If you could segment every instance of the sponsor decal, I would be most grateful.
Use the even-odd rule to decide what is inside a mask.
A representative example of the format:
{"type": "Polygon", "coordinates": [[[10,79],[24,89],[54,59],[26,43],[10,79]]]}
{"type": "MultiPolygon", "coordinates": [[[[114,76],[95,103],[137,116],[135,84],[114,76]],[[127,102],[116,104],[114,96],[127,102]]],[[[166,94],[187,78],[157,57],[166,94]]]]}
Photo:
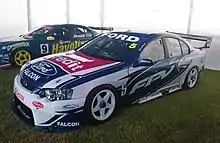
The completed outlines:
{"type": "Polygon", "coordinates": [[[20,100],[24,101],[25,97],[25,96],[22,95],[17,89],[16,87],[15,90],[15,94],[20,100]]]}
{"type": "Polygon", "coordinates": [[[36,81],[42,77],[36,74],[37,73],[32,72],[28,69],[26,69],[23,71],[24,75],[25,75],[31,79],[35,81],[36,81]]]}
{"type": "Polygon", "coordinates": [[[73,104],[69,105],[62,106],[64,107],[62,108],[69,110],[70,109],[74,109],[79,107],[79,105],[73,104]]]}
{"type": "Polygon", "coordinates": [[[75,127],[80,126],[80,123],[78,122],[57,122],[57,126],[64,127],[75,127]]]}
{"type": "Polygon", "coordinates": [[[0,58],[8,58],[9,60],[9,55],[7,54],[0,54],[0,58]]]}
{"type": "Polygon", "coordinates": [[[83,34],[79,35],[74,35],[74,38],[85,38],[85,35],[83,34]]]}
{"type": "Polygon", "coordinates": [[[28,42],[18,42],[20,43],[11,44],[13,45],[8,45],[7,48],[9,50],[20,47],[29,47],[30,45],[30,43],[28,42]]]}
{"type": "Polygon", "coordinates": [[[2,46],[0,49],[2,50],[6,50],[8,48],[6,46],[2,46]]]}
{"type": "Polygon", "coordinates": [[[32,65],[31,68],[35,71],[41,74],[49,76],[52,76],[57,74],[57,69],[56,71],[55,65],[54,67],[51,63],[43,61],[44,62],[39,62],[32,65]]]}
{"type": "Polygon", "coordinates": [[[80,61],[69,59],[66,57],[60,57],[56,59],[57,62],[61,62],[61,64],[65,65],[73,71],[76,71],[78,69],[82,69],[83,67],[83,66],[80,61]]]}
{"type": "Polygon", "coordinates": [[[35,101],[33,101],[32,104],[34,106],[38,109],[40,108],[44,108],[44,106],[41,102],[35,101]]]}
{"type": "Polygon", "coordinates": [[[134,42],[138,42],[140,40],[139,37],[134,36],[130,36],[122,34],[114,33],[106,33],[103,35],[107,35],[109,38],[113,38],[125,41],[134,42]]]}
{"type": "Polygon", "coordinates": [[[132,42],[129,46],[128,48],[133,49],[134,49],[139,45],[135,42],[137,42],[141,39],[139,37],[133,36],[129,36],[124,34],[112,33],[106,33],[102,35],[106,35],[110,38],[114,38],[120,40],[131,42],[132,42]]]}
{"type": "Polygon", "coordinates": [[[23,116],[27,118],[28,119],[32,118],[29,116],[22,110],[21,105],[18,105],[17,108],[23,116]]]}
{"type": "Polygon", "coordinates": [[[60,44],[53,44],[52,47],[52,54],[59,53],[72,50],[76,49],[81,46],[81,45],[85,43],[84,41],[76,41],[68,44],[64,43],[60,44]]]}
{"type": "Polygon", "coordinates": [[[63,69],[70,73],[74,72],[75,71],[83,68],[83,66],[82,62],[91,62],[93,61],[82,57],[80,57],[76,55],[74,56],[73,54],[72,58],[69,57],[63,56],[52,59],[50,60],[57,64],[62,66],[63,69]],[[76,58],[74,59],[73,59],[74,57],[76,58]]]}
{"type": "Polygon", "coordinates": [[[170,69],[169,71],[163,70],[152,75],[146,78],[141,80],[136,83],[135,84],[132,89],[130,93],[128,94],[132,94],[135,93],[136,90],[141,88],[145,88],[147,87],[153,82],[157,80],[161,80],[168,76],[173,70],[175,67],[175,65],[173,65],[170,69]]]}
{"type": "Polygon", "coordinates": [[[53,57],[49,59],[47,60],[49,60],[55,64],[56,64],[60,67],[65,71],[69,73],[73,73],[79,71],[91,68],[95,68],[95,67],[104,65],[114,63],[111,61],[105,60],[93,58],[94,57],[89,57],[89,59],[86,58],[75,54],[70,55],[66,56],[53,57]]]}
{"type": "MultiPolygon", "coordinates": [[[[179,61],[177,60],[176,65],[177,65],[177,69],[178,71],[181,71],[182,68],[184,68],[184,69],[187,68],[188,66],[191,62],[192,60],[191,58],[187,58],[185,57],[181,59],[179,61]]],[[[171,61],[171,62],[173,62],[171,61]]],[[[175,61],[174,61],[175,62],[175,61]]],[[[171,64],[172,64],[172,63],[171,64]]]]}

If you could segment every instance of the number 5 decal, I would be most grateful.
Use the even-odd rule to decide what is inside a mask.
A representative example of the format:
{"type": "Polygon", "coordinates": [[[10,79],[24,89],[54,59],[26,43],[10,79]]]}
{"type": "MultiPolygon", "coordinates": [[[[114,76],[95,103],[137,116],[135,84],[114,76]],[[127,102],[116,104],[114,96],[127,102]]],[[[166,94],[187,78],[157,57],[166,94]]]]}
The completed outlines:
{"type": "Polygon", "coordinates": [[[133,43],[128,47],[131,49],[132,49],[136,48],[138,44],[137,43],[133,43]]]}
{"type": "Polygon", "coordinates": [[[49,52],[49,45],[47,44],[40,44],[40,50],[41,54],[48,54],[49,52]]]}
{"type": "Polygon", "coordinates": [[[127,89],[127,85],[126,87],[127,84],[126,83],[122,85],[121,93],[121,97],[122,96],[126,95],[127,89]]]}

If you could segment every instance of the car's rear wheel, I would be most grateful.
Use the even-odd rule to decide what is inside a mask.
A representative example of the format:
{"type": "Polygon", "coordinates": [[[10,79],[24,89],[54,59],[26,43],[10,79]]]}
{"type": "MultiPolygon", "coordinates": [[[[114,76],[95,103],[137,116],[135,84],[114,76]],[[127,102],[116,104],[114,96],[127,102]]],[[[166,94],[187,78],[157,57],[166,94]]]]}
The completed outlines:
{"type": "Polygon", "coordinates": [[[22,66],[26,63],[30,61],[31,61],[31,54],[26,50],[20,49],[22,50],[17,50],[13,52],[11,56],[12,56],[11,58],[11,62],[13,66],[21,67],[22,66]]]}
{"type": "Polygon", "coordinates": [[[103,86],[95,89],[89,94],[85,104],[86,116],[87,116],[90,123],[101,123],[105,122],[111,118],[114,114],[117,108],[117,101],[118,101],[116,93],[114,89],[115,88],[113,88],[109,86],[103,86]]]}
{"type": "Polygon", "coordinates": [[[195,67],[193,67],[188,73],[185,80],[184,87],[186,89],[190,89],[195,87],[198,81],[199,75],[198,69],[195,67]]]}

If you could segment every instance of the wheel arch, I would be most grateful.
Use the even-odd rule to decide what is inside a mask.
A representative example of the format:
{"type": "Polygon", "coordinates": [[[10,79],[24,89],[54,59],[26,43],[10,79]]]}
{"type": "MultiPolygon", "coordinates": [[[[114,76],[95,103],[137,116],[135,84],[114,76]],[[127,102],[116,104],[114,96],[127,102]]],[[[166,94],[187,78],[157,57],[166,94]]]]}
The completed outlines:
{"type": "MultiPolygon", "coordinates": [[[[188,76],[190,72],[193,68],[196,68],[198,72],[198,74],[200,74],[199,67],[198,65],[195,65],[191,67],[188,71],[185,77],[184,76],[184,81],[182,85],[184,90],[185,88],[186,90],[185,84],[187,80],[188,76]]],[[[199,75],[198,76],[199,78],[199,75]]]]}
{"type": "Polygon", "coordinates": [[[84,108],[86,119],[86,123],[87,121],[90,125],[91,124],[103,123],[109,120],[114,116],[117,115],[118,111],[117,113],[118,110],[117,110],[119,106],[119,102],[118,97],[120,96],[118,96],[116,88],[114,86],[110,84],[102,84],[104,85],[100,85],[93,88],[88,94],[85,101],[84,108]],[[115,97],[115,102],[116,100],[115,108],[113,112],[106,120],[100,121],[99,121],[95,119],[94,118],[91,112],[91,106],[93,98],[96,94],[93,94],[104,89],[105,88],[109,89],[108,90],[110,89],[113,93],[114,91],[115,97]]]}
{"type": "Polygon", "coordinates": [[[96,90],[100,88],[107,87],[107,88],[111,88],[114,92],[116,95],[116,96],[120,96],[119,95],[117,91],[116,87],[110,84],[101,84],[103,85],[99,85],[93,88],[89,91],[87,97],[86,95],[86,100],[90,94],[96,90]]]}
{"type": "MultiPolygon", "coordinates": [[[[194,68],[196,68],[198,71],[199,73],[199,66],[195,65],[193,66],[188,70],[187,75],[188,75],[190,71],[194,68]]],[[[185,76],[185,80],[187,77],[188,76],[185,76]]]]}

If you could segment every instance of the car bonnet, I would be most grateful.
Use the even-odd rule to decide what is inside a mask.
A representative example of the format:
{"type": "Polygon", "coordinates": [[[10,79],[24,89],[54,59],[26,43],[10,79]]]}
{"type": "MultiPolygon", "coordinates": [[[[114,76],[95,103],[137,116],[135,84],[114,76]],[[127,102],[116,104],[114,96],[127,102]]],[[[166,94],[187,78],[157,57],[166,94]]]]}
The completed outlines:
{"type": "Polygon", "coordinates": [[[98,71],[100,72],[102,70],[106,68],[117,68],[117,66],[120,66],[124,63],[102,59],[91,57],[80,52],[68,52],[66,53],[59,54],[52,56],[48,56],[46,59],[45,57],[37,60],[33,62],[23,69],[22,70],[20,74],[21,78],[27,83],[30,84],[36,88],[42,87],[46,85],[47,85],[47,87],[53,88],[65,82],[73,79],[78,76],[88,76],[98,71]]]}

